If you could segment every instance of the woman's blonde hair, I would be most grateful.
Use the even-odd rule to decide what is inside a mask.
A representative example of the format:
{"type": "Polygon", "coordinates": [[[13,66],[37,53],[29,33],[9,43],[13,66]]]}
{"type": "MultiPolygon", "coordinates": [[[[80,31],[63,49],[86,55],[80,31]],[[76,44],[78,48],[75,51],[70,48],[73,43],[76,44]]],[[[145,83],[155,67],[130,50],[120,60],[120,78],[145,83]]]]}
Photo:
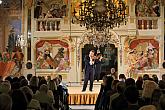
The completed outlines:
{"type": "Polygon", "coordinates": [[[51,91],[57,90],[57,86],[54,80],[50,80],[48,83],[48,86],[49,90],[53,90],[51,91]]]}

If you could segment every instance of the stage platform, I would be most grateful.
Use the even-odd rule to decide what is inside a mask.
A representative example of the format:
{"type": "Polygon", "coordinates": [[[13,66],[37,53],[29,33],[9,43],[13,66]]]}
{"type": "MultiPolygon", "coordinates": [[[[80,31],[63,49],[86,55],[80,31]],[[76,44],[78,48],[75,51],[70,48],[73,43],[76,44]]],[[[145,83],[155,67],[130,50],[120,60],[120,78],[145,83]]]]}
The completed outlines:
{"type": "Polygon", "coordinates": [[[69,86],[68,89],[69,94],[69,98],[68,101],[69,99],[69,104],[72,105],[91,105],[95,104],[96,101],[100,90],[101,83],[99,84],[94,84],[93,89],[93,91],[89,91],[89,86],[88,84],[87,88],[85,92],[82,92],[82,87],[84,86],[80,84],[79,86],[75,85],[77,86],[69,86]]]}

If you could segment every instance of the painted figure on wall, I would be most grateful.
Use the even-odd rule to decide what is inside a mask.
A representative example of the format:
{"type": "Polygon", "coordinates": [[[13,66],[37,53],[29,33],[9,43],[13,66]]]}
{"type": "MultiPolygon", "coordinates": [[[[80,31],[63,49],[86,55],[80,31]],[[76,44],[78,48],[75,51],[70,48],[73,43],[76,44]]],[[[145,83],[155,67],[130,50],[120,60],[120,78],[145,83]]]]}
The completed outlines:
{"type": "Polygon", "coordinates": [[[159,65],[159,45],[158,41],[157,41],[153,39],[127,39],[125,42],[125,64],[127,69],[126,72],[128,77],[134,77],[138,74],[135,74],[143,71],[157,69],[159,65]]]}
{"type": "Polygon", "coordinates": [[[68,10],[67,6],[68,4],[68,0],[36,0],[36,6],[34,12],[34,17],[38,19],[39,18],[45,18],[43,17],[48,18],[50,18],[50,17],[43,16],[44,14],[48,14],[51,15],[51,18],[58,18],[66,17],[68,14],[67,15],[68,10]]]}
{"type": "Polygon", "coordinates": [[[56,69],[58,71],[68,71],[70,70],[70,66],[69,53],[68,44],[59,40],[48,40],[46,41],[42,40],[36,45],[38,45],[37,48],[37,53],[38,53],[36,58],[37,64],[37,69],[56,69]]]}
{"type": "Polygon", "coordinates": [[[8,51],[12,52],[16,47],[17,43],[17,36],[14,30],[14,29],[13,27],[10,31],[8,39],[8,51]]]}
{"type": "Polygon", "coordinates": [[[141,17],[160,17],[160,0],[136,0],[136,4],[135,8],[136,6],[135,10],[136,16],[141,17]]]}

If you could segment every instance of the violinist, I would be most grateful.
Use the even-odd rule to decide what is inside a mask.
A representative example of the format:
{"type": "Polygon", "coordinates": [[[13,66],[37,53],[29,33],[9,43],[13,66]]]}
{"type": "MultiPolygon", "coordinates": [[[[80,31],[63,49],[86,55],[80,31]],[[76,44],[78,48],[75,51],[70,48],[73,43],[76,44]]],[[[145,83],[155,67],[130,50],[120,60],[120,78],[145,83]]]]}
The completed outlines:
{"type": "Polygon", "coordinates": [[[92,91],[93,87],[94,76],[95,68],[95,61],[96,57],[94,55],[95,51],[94,53],[94,50],[91,50],[89,53],[89,55],[85,57],[84,62],[85,60],[85,69],[84,82],[82,92],[85,92],[87,87],[88,81],[89,80],[90,80],[90,84],[89,91],[92,91]]]}

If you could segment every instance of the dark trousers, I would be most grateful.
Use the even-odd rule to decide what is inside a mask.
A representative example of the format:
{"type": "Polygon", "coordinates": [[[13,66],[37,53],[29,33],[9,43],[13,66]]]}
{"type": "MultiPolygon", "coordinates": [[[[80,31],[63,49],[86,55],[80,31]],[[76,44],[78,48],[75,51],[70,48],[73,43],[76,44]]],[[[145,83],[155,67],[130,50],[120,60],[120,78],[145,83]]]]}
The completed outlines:
{"type": "Polygon", "coordinates": [[[90,71],[86,71],[85,74],[84,83],[83,87],[83,91],[85,91],[87,87],[88,81],[89,79],[90,81],[90,85],[89,89],[91,92],[93,88],[94,74],[94,70],[88,70],[90,71]]]}
{"type": "Polygon", "coordinates": [[[98,80],[96,81],[100,80],[100,73],[102,72],[97,72],[96,70],[95,75],[95,80],[98,80]]]}

